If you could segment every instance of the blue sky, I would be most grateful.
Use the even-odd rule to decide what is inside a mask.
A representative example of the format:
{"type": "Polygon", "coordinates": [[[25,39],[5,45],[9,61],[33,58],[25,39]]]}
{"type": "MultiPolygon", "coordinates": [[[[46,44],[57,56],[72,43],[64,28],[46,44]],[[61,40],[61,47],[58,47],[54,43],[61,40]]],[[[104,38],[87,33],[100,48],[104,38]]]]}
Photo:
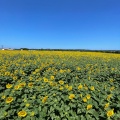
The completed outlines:
{"type": "Polygon", "coordinates": [[[19,48],[23,47],[30,48],[47,48],[76,49],[119,49],[120,51],[120,0],[0,0],[0,46],[15,48],[19,48]]]}

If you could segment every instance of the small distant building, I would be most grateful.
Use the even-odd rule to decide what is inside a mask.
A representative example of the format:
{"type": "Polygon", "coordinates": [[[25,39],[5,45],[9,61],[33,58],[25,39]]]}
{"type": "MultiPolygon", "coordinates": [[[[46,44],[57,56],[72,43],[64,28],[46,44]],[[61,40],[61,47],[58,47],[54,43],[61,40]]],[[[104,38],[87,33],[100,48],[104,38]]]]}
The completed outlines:
{"type": "Polygon", "coordinates": [[[15,49],[8,48],[4,48],[1,50],[13,50],[15,49]]]}

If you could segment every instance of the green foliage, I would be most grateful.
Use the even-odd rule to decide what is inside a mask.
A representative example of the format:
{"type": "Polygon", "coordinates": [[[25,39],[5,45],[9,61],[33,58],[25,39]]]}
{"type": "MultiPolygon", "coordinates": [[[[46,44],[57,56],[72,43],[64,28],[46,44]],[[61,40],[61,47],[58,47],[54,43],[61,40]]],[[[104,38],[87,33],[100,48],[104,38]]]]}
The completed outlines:
{"type": "Polygon", "coordinates": [[[0,98],[1,102],[0,107],[0,120],[4,120],[8,119],[11,120],[15,119],[20,120],[99,120],[114,119],[116,120],[120,118],[120,90],[119,92],[120,84],[120,57],[119,55],[96,53],[89,53],[67,52],[46,52],[22,51],[4,52],[2,51],[0,55],[1,64],[0,69],[0,84],[1,82],[0,91],[0,98]],[[24,112],[21,114],[20,112],[24,112]]]}

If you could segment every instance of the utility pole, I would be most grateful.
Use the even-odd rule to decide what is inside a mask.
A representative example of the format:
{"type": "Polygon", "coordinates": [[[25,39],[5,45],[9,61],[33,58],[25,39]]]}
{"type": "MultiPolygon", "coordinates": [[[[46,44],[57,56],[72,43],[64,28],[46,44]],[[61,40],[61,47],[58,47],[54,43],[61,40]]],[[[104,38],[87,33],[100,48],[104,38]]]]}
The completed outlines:
{"type": "Polygon", "coordinates": [[[0,49],[3,49],[3,45],[2,44],[0,49]]]}

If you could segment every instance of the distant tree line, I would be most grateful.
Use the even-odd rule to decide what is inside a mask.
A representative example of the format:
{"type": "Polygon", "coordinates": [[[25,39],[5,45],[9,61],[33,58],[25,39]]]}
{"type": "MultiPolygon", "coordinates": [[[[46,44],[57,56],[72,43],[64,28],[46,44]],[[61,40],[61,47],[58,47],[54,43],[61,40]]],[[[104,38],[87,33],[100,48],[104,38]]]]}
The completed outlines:
{"type": "Polygon", "coordinates": [[[25,48],[22,48],[18,49],[14,49],[17,50],[31,50],[44,51],[72,51],[85,52],[96,52],[109,53],[113,53],[120,54],[120,50],[96,50],[82,49],[48,49],[50,48],[46,49],[41,49],[43,48],[39,49],[33,49],[25,48]]]}

